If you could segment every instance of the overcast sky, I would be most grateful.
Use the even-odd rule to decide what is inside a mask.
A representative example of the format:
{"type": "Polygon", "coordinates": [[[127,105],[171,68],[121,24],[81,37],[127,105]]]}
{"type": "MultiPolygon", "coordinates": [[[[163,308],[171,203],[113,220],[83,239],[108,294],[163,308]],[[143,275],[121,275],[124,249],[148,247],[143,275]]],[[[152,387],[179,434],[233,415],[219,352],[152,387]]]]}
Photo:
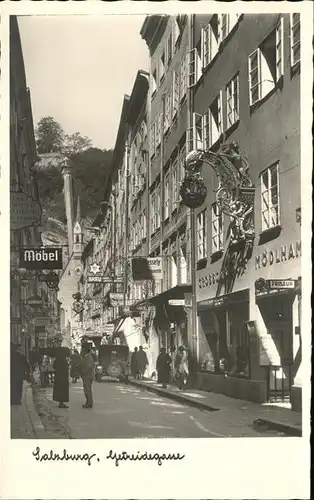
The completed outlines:
{"type": "Polygon", "coordinates": [[[53,116],[62,126],[66,133],[78,132],[91,138],[95,146],[108,149],[114,147],[123,99],[123,95],[131,93],[138,68],[148,70],[149,57],[147,47],[139,32],[146,17],[137,15],[104,16],[22,16],[18,18],[28,86],[30,87],[34,120],[36,124],[43,116],[53,116]]]}

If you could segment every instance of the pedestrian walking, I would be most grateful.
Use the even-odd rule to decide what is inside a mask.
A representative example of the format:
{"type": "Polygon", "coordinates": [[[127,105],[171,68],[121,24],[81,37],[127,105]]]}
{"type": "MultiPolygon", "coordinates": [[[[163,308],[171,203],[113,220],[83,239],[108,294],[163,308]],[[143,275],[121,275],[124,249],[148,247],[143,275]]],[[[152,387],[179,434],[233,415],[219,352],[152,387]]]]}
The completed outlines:
{"type": "Polygon", "coordinates": [[[138,378],[138,374],[137,357],[138,349],[139,348],[135,347],[133,353],[132,351],[131,360],[131,373],[132,377],[137,378],[138,378]]]}
{"type": "Polygon", "coordinates": [[[139,378],[142,379],[144,378],[144,374],[148,365],[148,360],[146,352],[143,350],[143,346],[140,346],[136,356],[138,373],[139,374],[139,378]]]}
{"type": "Polygon", "coordinates": [[[95,364],[93,356],[91,350],[91,344],[87,342],[83,348],[83,355],[80,367],[80,370],[83,383],[84,394],[86,399],[86,403],[81,406],[84,408],[93,408],[92,384],[95,378],[95,364]]]}
{"type": "Polygon", "coordinates": [[[159,383],[161,383],[163,388],[167,388],[167,384],[169,383],[170,373],[171,362],[171,358],[164,347],[162,347],[159,356],[158,355],[156,366],[158,374],[158,379],[159,383]]]}
{"type": "Polygon", "coordinates": [[[26,380],[30,383],[31,382],[30,371],[30,367],[24,355],[21,351],[20,345],[15,345],[11,342],[11,351],[10,355],[11,361],[10,366],[10,392],[11,406],[21,405],[22,392],[23,388],[23,381],[26,380]]]}
{"type": "Polygon", "coordinates": [[[54,362],[53,366],[55,374],[54,373],[53,396],[53,401],[58,402],[59,404],[59,408],[68,408],[65,403],[69,403],[69,364],[68,360],[70,356],[70,349],[61,346],[63,340],[59,339],[55,342],[55,347],[47,348],[41,348],[39,353],[45,354],[49,356],[54,358],[54,362]]]}
{"type": "Polygon", "coordinates": [[[40,377],[41,387],[44,388],[46,388],[49,384],[49,372],[48,374],[49,366],[49,358],[47,355],[43,355],[41,358],[40,365],[39,363],[40,377]]]}
{"type": "Polygon", "coordinates": [[[82,359],[77,350],[78,349],[74,349],[72,350],[71,359],[71,366],[70,375],[73,383],[76,383],[78,379],[80,376],[80,367],[82,359]]]}
{"type": "Polygon", "coordinates": [[[187,352],[186,348],[183,345],[179,347],[175,360],[175,365],[176,375],[175,375],[178,385],[180,389],[184,389],[186,386],[189,373],[188,364],[188,359],[187,352]]]}

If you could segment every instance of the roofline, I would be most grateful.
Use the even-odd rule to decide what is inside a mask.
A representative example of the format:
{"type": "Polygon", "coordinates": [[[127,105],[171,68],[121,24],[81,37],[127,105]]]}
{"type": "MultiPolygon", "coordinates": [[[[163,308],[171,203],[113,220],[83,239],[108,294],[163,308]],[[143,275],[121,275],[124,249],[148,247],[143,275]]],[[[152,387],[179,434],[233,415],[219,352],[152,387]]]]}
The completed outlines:
{"type": "Polygon", "coordinates": [[[133,104],[139,113],[146,98],[149,87],[149,73],[143,70],[139,70],[136,76],[130,98],[127,118],[128,122],[132,124],[133,120],[132,117],[137,113],[134,113],[133,104]],[[140,105],[136,106],[138,100],[140,101],[140,105]]]}

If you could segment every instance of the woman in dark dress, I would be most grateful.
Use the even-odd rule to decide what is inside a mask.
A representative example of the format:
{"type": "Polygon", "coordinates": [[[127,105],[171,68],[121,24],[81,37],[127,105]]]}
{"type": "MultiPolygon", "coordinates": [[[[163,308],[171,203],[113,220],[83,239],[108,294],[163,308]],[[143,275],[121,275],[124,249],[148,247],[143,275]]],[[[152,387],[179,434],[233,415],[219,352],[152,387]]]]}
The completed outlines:
{"type": "Polygon", "coordinates": [[[159,356],[158,355],[156,366],[158,374],[158,382],[161,383],[163,388],[166,388],[168,383],[169,383],[170,374],[171,358],[167,352],[166,354],[166,350],[163,346],[163,348],[161,348],[159,356]]]}
{"type": "Polygon", "coordinates": [[[61,346],[61,341],[57,342],[56,347],[48,348],[41,348],[40,352],[54,358],[54,370],[55,372],[53,388],[53,401],[59,402],[59,408],[68,408],[65,403],[69,402],[69,367],[68,358],[70,355],[70,350],[67,348],[61,346]]]}
{"type": "Polygon", "coordinates": [[[23,381],[26,380],[31,383],[30,372],[30,368],[27,362],[26,358],[22,353],[20,349],[20,345],[15,345],[11,343],[11,364],[10,382],[11,402],[11,406],[21,405],[22,392],[23,388],[23,381]]]}

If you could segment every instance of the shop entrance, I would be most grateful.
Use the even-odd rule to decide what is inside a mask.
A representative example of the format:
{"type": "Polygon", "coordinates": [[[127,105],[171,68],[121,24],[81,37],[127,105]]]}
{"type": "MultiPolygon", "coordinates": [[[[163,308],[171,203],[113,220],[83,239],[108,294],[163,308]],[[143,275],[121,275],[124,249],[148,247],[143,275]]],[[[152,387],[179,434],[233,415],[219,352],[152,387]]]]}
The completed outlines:
{"type": "Polygon", "coordinates": [[[290,394],[293,383],[293,332],[292,309],[292,297],[289,295],[284,295],[280,296],[263,299],[259,305],[268,333],[271,337],[275,345],[278,355],[278,363],[269,365],[268,370],[268,398],[269,402],[286,402],[290,401],[290,394]]]}

